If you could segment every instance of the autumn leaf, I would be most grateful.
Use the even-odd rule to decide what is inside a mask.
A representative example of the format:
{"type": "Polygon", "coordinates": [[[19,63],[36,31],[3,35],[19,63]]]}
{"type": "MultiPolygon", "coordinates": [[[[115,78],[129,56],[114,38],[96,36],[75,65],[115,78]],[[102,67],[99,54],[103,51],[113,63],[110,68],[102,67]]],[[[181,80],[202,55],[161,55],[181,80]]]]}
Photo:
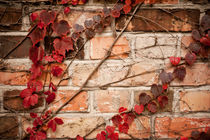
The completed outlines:
{"type": "Polygon", "coordinates": [[[126,133],[127,135],[129,127],[127,123],[122,123],[124,124],[119,124],[118,129],[119,127],[119,132],[124,133],[126,133]]]}
{"type": "Polygon", "coordinates": [[[57,77],[62,75],[63,69],[58,66],[53,66],[51,69],[51,74],[52,72],[53,76],[57,77]]]}
{"type": "Polygon", "coordinates": [[[46,99],[46,102],[49,104],[54,101],[54,100],[56,96],[54,92],[51,92],[46,99]]]}
{"type": "Polygon", "coordinates": [[[160,85],[153,84],[151,87],[151,91],[155,98],[159,96],[163,91],[162,86],[160,85]]]}
{"type": "Polygon", "coordinates": [[[179,66],[181,67],[176,68],[173,73],[174,73],[175,77],[182,81],[184,80],[186,74],[186,70],[184,66],[179,66]]]}
{"type": "Polygon", "coordinates": [[[131,6],[129,5],[124,5],[123,8],[124,13],[127,14],[131,11],[131,6]]]}
{"type": "Polygon", "coordinates": [[[139,100],[140,104],[144,105],[148,104],[151,100],[151,97],[145,93],[141,93],[139,96],[139,100]]]}
{"type": "Polygon", "coordinates": [[[117,125],[121,124],[122,120],[123,120],[121,116],[119,115],[114,115],[116,116],[112,117],[112,121],[114,125],[119,126],[117,125]]]}
{"type": "Polygon", "coordinates": [[[185,61],[190,65],[191,65],[196,61],[196,57],[197,58],[195,53],[192,53],[188,52],[185,56],[185,61]]]}
{"type": "Polygon", "coordinates": [[[64,12],[65,14],[69,14],[70,12],[70,7],[65,7],[64,12]]]}
{"type": "Polygon", "coordinates": [[[142,105],[135,105],[134,109],[136,113],[140,115],[144,110],[144,105],[140,104],[142,105]]]}
{"type": "Polygon", "coordinates": [[[124,112],[123,117],[124,122],[128,124],[129,125],[133,122],[136,116],[135,117],[134,113],[125,113],[124,112]]]}
{"type": "Polygon", "coordinates": [[[65,57],[66,50],[68,52],[70,50],[74,50],[73,45],[72,39],[69,37],[63,37],[65,38],[58,39],[58,38],[53,41],[54,45],[53,45],[56,52],[58,52],[58,54],[63,55],[61,56],[65,57]]]}
{"type": "Polygon", "coordinates": [[[56,117],[55,119],[54,119],[57,124],[60,125],[64,123],[62,119],[56,117]]]}
{"type": "Polygon", "coordinates": [[[55,32],[58,36],[64,36],[68,34],[66,33],[70,33],[70,27],[67,21],[63,20],[58,21],[60,22],[55,22],[52,27],[55,32]]]}
{"type": "Polygon", "coordinates": [[[36,118],[37,117],[37,113],[35,113],[31,112],[30,114],[31,118],[36,118]]]}
{"type": "Polygon", "coordinates": [[[51,128],[54,133],[56,130],[56,124],[54,120],[50,120],[48,124],[47,123],[48,128],[51,128]]]}
{"type": "Polygon", "coordinates": [[[51,23],[53,23],[56,17],[56,13],[53,11],[42,10],[42,12],[40,14],[40,21],[46,26],[50,24],[51,23]]]}
{"type": "Polygon", "coordinates": [[[158,98],[158,102],[161,108],[164,108],[168,103],[168,97],[166,96],[159,96],[158,98]]]}
{"type": "Polygon", "coordinates": [[[38,62],[42,61],[44,55],[44,51],[43,47],[39,46],[41,47],[32,46],[29,51],[29,57],[33,63],[37,64],[38,62]]]}
{"type": "Polygon", "coordinates": [[[173,75],[170,71],[169,73],[165,72],[165,70],[161,70],[163,71],[159,74],[159,78],[162,82],[162,84],[166,84],[170,83],[173,79],[173,75]]]}
{"type": "Polygon", "coordinates": [[[42,28],[42,29],[36,27],[30,34],[29,36],[33,44],[34,47],[38,42],[39,42],[44,39],[44,38],[46,34],[46,28],[42,28]]]}
{"type": "Polygon", "coordinates": [[[172,56],[168,59],[170,59],[171,64],[175,66],[178,65],[181,59],[180,57],[174,57],[172,56]]]}
{"type": "Polygon", "coordinates": [[[121,107],[120,107],[118,112],[121,113],[127,110],[127,108],[121,107]]]}
{"type": "Polygon", "coordinates": [[[149,111],[153,113],[157,112],[157,104],[154,102],[152,102],[148,104],[147,107],[149,111]]]}

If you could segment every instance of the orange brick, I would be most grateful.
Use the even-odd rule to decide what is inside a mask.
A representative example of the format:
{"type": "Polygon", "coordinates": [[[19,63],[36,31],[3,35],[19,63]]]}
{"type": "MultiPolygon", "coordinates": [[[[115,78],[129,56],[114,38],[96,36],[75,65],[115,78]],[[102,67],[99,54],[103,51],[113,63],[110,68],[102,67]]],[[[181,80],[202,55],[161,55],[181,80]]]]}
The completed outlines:
{"type": "MultiPolygon", "coordinates": [[[[91,40],[90,55],[91,59],[101,59],[105,56],[106,52],[107,52],[114,41],[114,38],[112,37],[96,37],[92,39],[91,40]]],[[[127,39],[125,37],[121,37],[116,43],[113,48],[112,53],[111,55],[115,55],[109,58],[114,59],[127,58],[130,51],[129,43],[127,39]]]]}
{"type": "Polygon", "coordinates": [[[210,110],[210,91],[202,90],[200,91],[186,91],[180,92],[180,111],[206,111],[210,110]]]}
{"type": "Polygon", "coordinates": [[[96,111],[103,112],[103,113],[112,112],[118,112],[118,109],[121,107],[129,108],[131,95],[129,94],[132,94],[128,91],[124,90],[111,91],[105,90],[96,90],[98,91],[94,91],[95,95],[94,101],[95,105],[95,107],[96,111]]]}
{"type": "MultiPolygon", "coordinates": [[[[83,91],[85,92],[82,92],[76,97],[66,106],[61,110],[62,112],[77,111],[88,111],[88,96],[87,92],[83,91]]],[[[50,104],[50,110],[55,111],[69,99],[74,95],[76,91],[70,90],[61,90],[56,93],[56,97],[55,101],[50,104]]]]}
{"type": "Polygon", "coordinates": [[[182,136],[185,137],[189,137],[191,134],[191,132],[196,130],[200,131],[204,131],[205,129],[205,127],[209,127],[210,125],[210,118],[194,118],[178,117],[172,118],[166,117],[162,117],[160,118],[156,118],[155,121],[155,132],[156,132],[155,136],[159,138],[177,138],[182,136]]]}
{"type": "Polygon", "coordinates": [[[23,72],[13,72],[15,73],[9,72],[0,72],[0,84],[9,85],[26,85],[29,79],[30,75],[29,73],[23,72]]]}

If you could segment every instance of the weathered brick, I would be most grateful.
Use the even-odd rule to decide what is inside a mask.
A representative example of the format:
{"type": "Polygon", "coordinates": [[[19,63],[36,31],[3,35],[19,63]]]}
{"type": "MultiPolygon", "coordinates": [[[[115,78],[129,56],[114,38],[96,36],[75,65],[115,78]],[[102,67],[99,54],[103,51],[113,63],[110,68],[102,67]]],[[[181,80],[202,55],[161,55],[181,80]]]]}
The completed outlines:
{"type": "Polygon", "coordinates": [[[180,111],[184,112],[187,111],[209,111],[210,109],[210,91],[204,90],[200,90],[198,91],[182,91],[178,94],[180,94],[180,111]]]}
{"type": "MultiPolygon", "coordinates": [[[[174,95],[173,96],[173,91],[169,91],[167,94],[163,94],[161,95],[166,95],[168,98],[168,104],[163,108],[158,107],[158,108],[157,112],[171,112],[172,110],[173,97],[174,95]]],[[[134,94],[135,94],[134,97],[134,104],[140,104],[139,97],[139,96],[141,93],[145,93],[150,96],[151,96],[152,100],[154,98],[153,95],[150,90],[144,90],[142,91],[135,91],[134,94]]],[[[145,114],[148,114],[147,108],[145,106],[145,114]]],[[[158,102],[156,99],[155,101],[158,103],[158,102]]]]}
{"type": "Polygon", "coordinates": [[[28,111],[28,110],[37,108],[43,106],[44,101],[42,97],[40,96],[42,98],[39,98],[38,102],[39,103],[34,106],[28,109],[25,109],[23,106],[23,100],[20,96],[20,94],[21,90],[11,90],[13,91],[8,91],[4,92],[3,99],[3,105],[4,109],[8,110],[21,111],[28,111]]]}
{"type": "MultiPolygon", "coordinates": [[[[16,44],[17,44],[25,37],[17,36],[1,36],[0,39],[0,56],[1,58],[5,56],[8,52],[16,46],[16,44]]],[[[32,44],[29,38],[25,40],[14,52],[10,54],[7,58],[19,58],[28,57],[29,55],[29,49],[31,45],[32,47],[32,44]]]]}
{"type": "MultiPolygon", "coordinates": [[[[91,40],[90,55],[91,59],[101,59],[105,56],[106,52],[107,52],[114,41],[114,38],[112,37],[96,37],[92,39],[91,40]]],[[[127,39],[124,37],[120,38],[119,39],[115,44],[112,50],[112,53],[110,58],[115,59],[127,58],[130,51],[129,43],[127,39]]]]}
{"type": "Polygon", "coordinates": [[[118,112],[118,110],[120,107],[124,107],[130,109],[131,96],[131,92],[127,90],[97,90],[95,91],[94,92],[94,101],[95,105],[94,108],[95,108],[97,112],[107,113],[114,112],[118,112]]]}
{"type": "MultiPolygon", "coordinates": [[[[159,68],[161,64],[157,63],[146,62],[142,62],[131,65],[133,64],[115,63],[116,64],[111,63],[107,63],[105,64],[96,72],[88,83],[87,86],[100,86],[109,83],[117,81],[123,78],[127,75],[129,76],[134,76],[133,78],[131,78],[124,80],[120,82],[120,81],[111,85],[112,86],[133,86],[146,85],[150,85],[157,81],[157,76],[156,78],[155,70],[159,68]],[[142,73],[146,73],[147,74],[143,74],[139,76],[135,76],[134,75],[137,75],[142,73]],[[150,71],[154,71],[155,72],[150,72],[147,73],[145,72],[150,71]],[[129,70],[129,66],[130,68],[130,72],[128,72],[129,70]]],[[[85,64],[79,64],[77,65],[73,68],[72,83],[75,86],[81,86],[84,82],[95,66],[94,64],[89,64],[83,63],[85,64]]]]}
{"type": "MultiPolygon", "coordinates": [[[[84,112],[88,111],[88,93],[84,91],[85,92],[82,92],[66,106],[61,110],[61,112],[78,111],[82,111],[84,112]]],[[[74,95],[76,91],[70,90],[59,90],[58,92],[57,90],[55,101],[54,99],[54,103],[53,101],[50,106],[50,110],[55,111],[69,99],[74,95]]]]}
{"type": "Polygon", "coordinates": [[[0,15],[1,19],[0,21],[1,27],[0,25],[0,30],[4,31],[15,30],[20,30],[21,28],[22,23],[22,19],[20,19],[22,15],[22,8],[17,6],[1,6],[0,9],[0,15]]]}
{"type": "Polygon", "coordinates": [[[180,80],[176,79],[171,83],[171,85],[176,86],[193,86],[206,85],[210,83],[210,73],[208,64],[202,63],[196,63],[191,66],[187,66],[186,69],[186,75],[183,81],[178,81],[180,80]]]}
{"type": "Polygon", "coordinates": [[[205,129],[205,127],[209,127],[210,125],[210,118],[195,118],[177,117],[172,118],[168,117],[161,117],[155,119],[155,127],[156,137],[161,138],[177,138],[182,136],[185,137],[189,137],[191,134],[191,132],[196,130],[200,131],[204,131],[205,129]]]}
{"type": "MultiPolygon", "coordinates": [[[[138,11],[136,15],[138,16],[142,16],[157,23],[156,24],[152,23],[150,23],[150,21],[145,22],[144,19],[139,18],[141,17],[133,17],[135,18],[131,21],[126,30],[129,31],[164,31],[169,30],[167,31],[183,32],[187,32],[192,31],[192,29],[196,28],[195,23],[198,24],[199,22],[200,11],[199,10],[185,9],[186,10],[178,9],[170,10],[166,9],[162,10],[158,9],[142,9],[138,11]],[[164,28],[164,29],[160,27],[161,26],[164,28]],[[174,17],[175,15],[176,17],[176,18],[174,17]],[[148,22],[149,24],[146,23],[148,22]],[[159,24],[159,26],[157,24],[159,24]]],[[[117,30],[121,30],[124,26],[126,21],[127,21],[127,17],[125,16],[118,19],[117,18],[116,24],[116,28],[117,30]]]]}
{"type": "Polygon", "coordinates": [[[189,0],[187,1],[191,1],[195,4],[208,4],[208,0],[189,0]]]}
{"type": "MultiPolygon", "coordinates": [[[[129,126],[128,134],[132,135],[134,138],[138,139],[149,138],[151,135],[151,127],[150,118],[148,117],[142,116],[137,118],[136,118],[133,123],[129,126]]],[[[124,134],[120,133],[119,136],[120,139],[131,139],[130,137],[124,134]]]]}
{"type": "MultiPolygon", "coordinates": [[[[74,138],[78,135],[82,136],[82,137],[88,133],[92,130],[98,125],[103,124],[105,121],[103,117],[66,117],[61,117],[57,116],[62,119],[64,123],[63,125],[57,125],[57,128],[55,132],[52,132],[52,131],[50,128],[47,132],[47,137],[50,138],[65,138],[67,137],[74,138]]],[[[27,120],[23,118],[22,120],[23,122],[23,128],[26,133],[26,131],[27,127],[32,126],[32,122],[28,122],[27,120]]],[[[97,132],[98,132],[104,128],[105,127],[102,127],[97,130],[96,129],[96,133],[94,132],[87,138],[96,138],[97,132]]]]}
{"type": "Polygon", "coordinates": [[[18,129],[18,121],[17,117],[13,116],[1,116],[0,119],[0,125],[1,123],[0,132],[0,138],[3,139],[14,139],[18,137],[19,130],[18,129]]]}

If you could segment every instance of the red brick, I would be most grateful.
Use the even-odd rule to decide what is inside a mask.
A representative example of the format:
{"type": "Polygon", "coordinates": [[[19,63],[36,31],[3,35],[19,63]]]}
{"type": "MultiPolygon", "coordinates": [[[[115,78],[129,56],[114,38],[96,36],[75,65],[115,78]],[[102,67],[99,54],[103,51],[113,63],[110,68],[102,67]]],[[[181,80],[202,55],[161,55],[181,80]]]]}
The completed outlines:
{"type": "MultiPolygon", "coordinates": [[[[140,18],[138,17],[133,17],[135,18],[131,21],[126,30],[129,31],[165,31],[166,28],[168,31],[183,32],[187,32],[192,31],[192,29],[196,28],[195,24],[194,23],[198,24],[199,22],[200,12],[199,10],[185,9],[186,10],[178,9],[171,10],[165,9],[166,10],[170,12],[171,13],[165,11],[157,9],[146,9],[142,10],[142,9],[138,11],[136,15],[143,16],[155,22],[165,28],[165,29],[162,28],[153,23],[148,22],[149,24],[140,18]],[[172,16],[175,16],[179,18],[179,19],[176,18],[172,16]],[[185,22],[179,20],[181,19],[185,21],[185,22]],[[174,15],[169,14],[172,13],[174,15]]],[[[117,18],[116,27],[117,30],[121,30],[124,26],[127,20],[125,16],[118,19],[117,18]]]]}
{"type": "MultiPolygon", "coordinates": [[[[25,37],[17,36],[1,36],[0,39],[0,45],[1,43],[0,52],[0,58],[4,57],[8,52],[16,46],[16,44],[17,44],[25,37]]],[[[19,58],[28,57],[29,55],[29,49],[31,45],[32,47],[32,44],[29,38],[25,40],[14,52],[10,54],[7,58],[19,58]]]]}
{"type": "Polygon", "coordinates": [[[8,91],[4,92],[3,101],[3,105],[4,109],[8,110],[21,111],[29,111],[31,109],[37,108],[43,106],[44,101],[43,98],[39,98],[38,102],[39,103],[34,106],[28,109],[26,109],[24,108],[22,102],[23,104],[23,99],[19,96],[21,91],[22,90],[11,90],[13,91],[8,91]]]}
{"type": "Polygon", "coordinates": [[[210,84],[210,73],[208,64],[198,63],[194,63],[191,67],[189,66],[186,67],[186,75],[183,81],[178,81],[180,80],[176,79],[171,83],[171,85],[178,86],[194,86],[205,85],[210,84]]]}
{"type": "MultiPolygon", "coordinates": [[[[149,138],[151,135],[151,127],[150,118],[145,116],[141,116],[141,117],[136,118],[133,123],[129,126],[128,134],[132,135],[134,138],[138,139],[149,138]]],[[[120,139],[130,139],[130,137],[124,134],[120,133],[119,136],[120,139]]]]}
{"type": "Polygon", "coordinates": [[[18,137],[19,130],[18,129],[18,121],[17,117],[11,116],[1,116],[0,119],[0,125],[1,123],[0,132],[0,138],[3,139],[14,139],[18,137]]]}
{"type": "Polygon", "coordinates": [[[197,91],[181,91],[180,94],[180,111],[209,111],[210,109],[210,91],[204,90],[199,91],[201,90],[197,91]]]}
{"type": "Polygon", "coordinates": [[[22,19],[19,18],[21,18],[22,14],[22,8],[17,6],[9,6],[5,7],[1,6],[0,9],[0,15],[1,19],[0,24],[5,26],[0,26],[0,30],[6,31],[13,30],[20,30],[21,28],[22,23],[22,19]],[[19,19],[21,20],[17,23],[19,19]]]}
{"type": "MultiPolygon", "coordinates": [[[[106,53],[109,49],[111,45],[114,41],[114,38],[112,37],[96,37],[92,39],[91,38],[91,42],[90,55],[91,59],[102,59],[105,55],[106,53]]],[[[112,53],[111,55],[115,55],[111,57],[109,58],[116,59],[127,58],[130,51],[129,43],[127,39],[125,37],[121,37],[116,43],[113,48],[112,53]]]]}
{"type": "MultiPolygon", "coordinates": [[[[82,92],[76,97],[66,106],[61,110],[61,112],[78,111],[87,112],[88,110],[88,93],[84,91],[85,92],[82,92]]],[[[70,90],[59,90],[58,92],[57,90],[55,101],[50,104],[50,110],[55,111],[69,99],[74,95],[76,91],[70,90]]]]}
{"type": "MultiPolygon", "coordinates": [[[[157,4],[161,4],[159,3],[164,4],[177,4],[178,2],[178,0],[156,0],[155,3],[157,4]]],[[[116,0],[106,0],[106,3],[109,4],[114,4],[118,1],[116,0]]],[[[98,3],[104,4],[104,1],[102,0],[93,0],[93,2],[97,4],[98,3]]],[[[152,0],[145,0],[145,4],[147,4],[152,0]]]]}
{"type": "Polygon", "coordinates": [[[105,90],[96,90],[98,91],[94,91],[95,95],[94,100],[95,106],[93,107],[97,110],[95,111],[106,113],[114,112],[118,112],[118,110],[120,107],[124,107],[129,109],[130,107],[130,103],[131,93],[129,91],[123,90],[115,90],[111,91],[105,90]]]}
{"type": "Polygon", "coordinates": [[[210,125],[210,118],[194,118],[178,117],[172,118],[166,117],[162,117],[160,118],[156,118],[155,121],[155,127],[156,137],[161,138],[177,138],[182,136],[184,137],[188,137],[191,135],[191,131],[196,131],[194,130],[203,131],[205,130],[205,127],[209,127],[210,125]],[[201,128],[202,127],[204,128],[201,128]]]}

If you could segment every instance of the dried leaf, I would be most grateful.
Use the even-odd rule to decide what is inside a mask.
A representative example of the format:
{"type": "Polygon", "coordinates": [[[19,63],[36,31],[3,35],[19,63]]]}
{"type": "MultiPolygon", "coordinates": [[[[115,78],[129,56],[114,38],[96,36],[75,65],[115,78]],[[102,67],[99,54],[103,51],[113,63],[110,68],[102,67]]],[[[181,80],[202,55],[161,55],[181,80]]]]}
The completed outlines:
{"type": "Polygon", "coordinates": [[[151,87],[151,91],[154,97],[155,98],[159,96],[159,94],[160,96],[163,91],[162,86],[160,85],[153,84],[151,87]]]}
{"type": "Polygon", "coordinates": [[[185,56],[185,61],[190,65],[192,65],[196,60],[196,55],[197,54],[193,53],[188,52],[185,56]]]}
{"type": "Polygon", "coordinates": [[[184,80],[186,74],[186,70],[184,66],[179,66],[181,67],[177,67],[174,71],[173,74],[174,72],[175,77],[182,81],[184,80]]]}
{"type": "Polygon", "coordinates": [[[149,103],[151,101],[151,97],[145,93],[141,93],[139,96],[139,98],[140,104],[145,105],[149,103]]]}

